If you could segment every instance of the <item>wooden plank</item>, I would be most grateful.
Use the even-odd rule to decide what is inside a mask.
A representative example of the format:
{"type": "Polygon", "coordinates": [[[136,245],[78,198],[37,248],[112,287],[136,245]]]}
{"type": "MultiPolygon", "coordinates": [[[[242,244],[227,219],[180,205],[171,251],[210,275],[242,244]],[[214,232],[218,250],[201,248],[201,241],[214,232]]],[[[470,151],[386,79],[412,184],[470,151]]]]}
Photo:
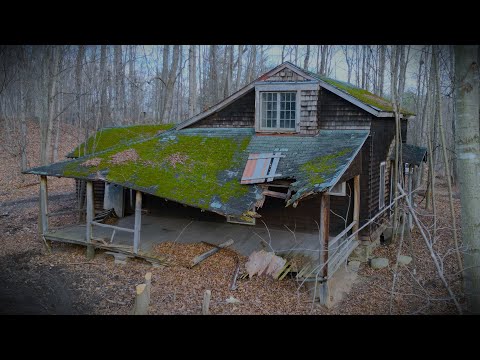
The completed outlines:
{"type": "MultiPolygon", "coordinates": [[[[263,180],[262,182],[266,179],[265,177],[261,177],[257,178],[254,177],[250,178],[246,178],[242,179],[241,183],[244,184],[243,180],[247,181],[256,180],[263,180]]],[[[270,177],[280,177],[283,175],[281,174],[277,174],[273,175],[270,175],[270,177]]]]}
{"type": "MultiPolygon", "coordinates": [[[[272,164],[269,171],[268,170],[268,175],[273,174],[271,175],[275,175],[278,165],[280,158],[275,156],[280,155],[282,154],[280,153],[274,153],[273,160],[272,164]]],[[[272,177],[270,177],[266,180],[269,181],[273,181],[274,178],[272,177]]]]}
{"type": "MultiPolygon", "coordinates": [[[[360,207],[360,175],[358,175],[354,177],[354,208],[353,219],[355,224],[353,228],[353,232],[357,231],[359,227],[360,207]]],[[[355,239],[358,240],[359,233],[355,234],[355,239]]]]}
{"type": "Polygon", "coordinates": [[[193,267],[199,263],[217,252],[221,249],[233,245],[234,241],[231,239],[206,252],[202,254],[195,257],[192,261],[192,263],[190,267],[193,267]]]}
{"type": "Polygon", "coordinates": [[[135,214],[135,218],[134,239],[134,253],[137,254],[139,248],[140,242],[141,220],[142,195],[141,191],[136,191],[136,197],[135,214]]]}
{"type": "Polygon", "coordinates": [[[100,223],[96,221],[92,221],[91,224],[93,225],[116,230],[121,231],[127,232],[134,233],[135,230],[133,229],[120,227],[108,224],[100,223]]]}
{"type": "MultiPolygon", "coordinates": [[[[340,233],[332,240],[329,240],[329,246],[331,247],[343,237],[349,231],[356,225],[356,222],[354,221],[349,225],[340,233]]],[[[357,227],[358,229],[358,226],[357,227]]]]}
{"type": "Polygon", "coordinates": [[[276,198],[285,199],[287,198],[287,194],[285,193],[277,192],[268,190],[264,190],[261,195],[274,197],[276,198]]]}
{"type": "Polygon", "coordinates": [[[202,314],[205,315],[209,315],[209,307],[211,295],[211,290],[205,290],[204,295],[202,306],[202,314]]]}
{"type": "Polygon", "coordinates": [[[254,160],[263,159],[272,158],[274,155],[274,153],[252,153],[251,155],[250,153],[248,160],[254,160]]]}
{"type": "Polygon", "coordinates": [[[93,190],[93,185],[91,181],[87,181],[86,186],[86,192],[87,202],[86,206],[87,210],[86,219],[86,241],[87,243],[91,243],[92,233],[92,225],[94,214],[93,190]]]}
{"type": "Polygon", "coordinates": [[[42,235],[48,232],[48,215],[47,217],[48,212],[47,207],[48,192],[47,183],[47,177],[45,176],[40,176],[40,199],[39,197],[40,205],[40,219],[39,223],[40,227],[40,234],[42,235]]]}
{"type": "Polygon", "coordinates": [[[322,268],[321,273],[323,279],[327,279],[328,273],[328,268],[327,264],[329,255],[328,253],[329,239],[330,208],[330,195],[323,193],[322,194],[321,202],[320,221],[320,264],[322,268]]]}

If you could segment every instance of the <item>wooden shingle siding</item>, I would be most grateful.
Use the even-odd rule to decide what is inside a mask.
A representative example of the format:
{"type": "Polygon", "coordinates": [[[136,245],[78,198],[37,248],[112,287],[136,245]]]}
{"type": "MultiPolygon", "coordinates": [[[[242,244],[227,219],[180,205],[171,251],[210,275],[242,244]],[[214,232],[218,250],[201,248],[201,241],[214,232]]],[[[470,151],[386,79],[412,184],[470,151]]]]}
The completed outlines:
{"type": "Polygon", "coordinates": [[[300,97],[300,134],[307,135],[316,135],[318,132],[317,116],[318,96],[318,90],[302,90],[300,97]]]}
{"type": "Polygon", "coordinates": [[[283,69],[273,74],[269,77],[262,80],[275,81],[283,81],[281,82],[290,81],[306,81],[307,79],[289,69],[283,69]]]}
{"type": "MultiPolygon", "coordinates": [[[[353,194],[354,188],[353,179],[350,179],[346,185],[346,194],[351,196],[350,201],[348,196],[330,196],[330,209],[337,214],[343,217],[348,215],[347,220],[347,226],[353,221],[353,217],[354,199],[353,194]],[[349,206],[349,200],[350,202],[350,209],[349,206]]],[[[337,216],[332,213],[330,215],[330,234],[337,234],[345,229],[345,224],[344,220],[337,216]]]]}
{"type": "Polygon", "coordinates": [[[317,120],[319,129],[329,129],[333,130],[338,129],[368,129],[374,116],[329,91],[324,89],[320,89],[318,101],[318,113],[317,120]]]}
{"type": "Polygon", "coordinates": [[[223,109],[189,126],[188,128],[207,127],[254,127],[255,115],[255,92],[253,90],[243,96],[223,109]]]}

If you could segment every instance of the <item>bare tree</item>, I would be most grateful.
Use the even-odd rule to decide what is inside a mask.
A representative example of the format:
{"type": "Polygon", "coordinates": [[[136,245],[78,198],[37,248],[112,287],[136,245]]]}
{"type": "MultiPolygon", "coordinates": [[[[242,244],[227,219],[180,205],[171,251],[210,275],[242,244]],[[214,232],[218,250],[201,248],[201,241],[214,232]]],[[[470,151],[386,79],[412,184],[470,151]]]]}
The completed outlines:
{"type": "Polygon", "coordinates": [[[480,315],[480,194],[477,188],[480,183],[480,148],[479,109],[478,46],[455,46],[456,110],[456,119],[457,125],[456,132],[455,147],[457,154],[457,161],[459,181],[461,188],[460,197],[461,203],[462,235],[463,243],[467,250],[464,253],[464,286],[469,312],[480,315]]]}

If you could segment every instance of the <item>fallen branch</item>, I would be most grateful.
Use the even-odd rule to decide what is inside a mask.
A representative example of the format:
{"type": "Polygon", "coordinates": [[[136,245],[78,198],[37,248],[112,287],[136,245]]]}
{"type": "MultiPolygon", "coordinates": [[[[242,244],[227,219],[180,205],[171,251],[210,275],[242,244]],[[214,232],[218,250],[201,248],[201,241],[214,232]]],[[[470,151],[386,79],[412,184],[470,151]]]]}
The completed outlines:
{"type": "Polygon", "coordinates": [[[126,305],[128,303],[117,301],[111,300],[107,298],[103,298],[107,301],[114,304],[122,305],[126,305]]]}
{"type": "Polygon", "coordinates": [[[231,239],[206,252],[198,256],[196,256],[192,261],[192,265],[191,263],[190,268],[194,268],[193,267],[201,262],[214,254],[220,250],[220,249],[225,248],[232,245],[235,242],[231,239]]]}

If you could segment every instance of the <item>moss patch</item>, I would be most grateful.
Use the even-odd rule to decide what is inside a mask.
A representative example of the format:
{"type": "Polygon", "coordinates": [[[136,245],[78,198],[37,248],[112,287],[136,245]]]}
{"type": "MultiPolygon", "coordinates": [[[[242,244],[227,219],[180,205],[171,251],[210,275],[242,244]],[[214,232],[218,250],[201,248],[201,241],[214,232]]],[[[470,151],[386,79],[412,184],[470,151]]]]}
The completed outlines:
{"type": "Polygon", "coordinates": [[[102,160],[98,165],[89,167],[79,166],[85,159],[73,161],[65,166],[63,175],[71,177],[87,177],[99,173],[105,174],[106,180],[120,184],[135,184],[134,188],[145,189],[155,195],[204,209],[211,208],[215,209],[224,207],[226,203],[233,199],[246,195],[250,189],[240,184],[239,177],[242,174],[232,173],[231,170],[243,169],[245,158],[245,151],[250,141],[250,136],[236,137],[208,137],[197,135],[184,135],[178,134],[170,136],[156,137],[131,145],[121,145],[94,156],[102,160]],[[118,164],[111,161],[117,154],[129,149],[134,149],[138,155],[138,159],[134,161],[128,161],[118,164]],[[172,163],[172,157],[183,160],[172,163]]]}
{"type": "MultiPolygon", "coordinates": [[[[330,78],[316,74],[310,73],[311,75],[320,79],[326,82],[340,90],[354,97],[365,104],[373,106],[379,109],[384,111],[393,112],[393,106],[391,101],[376,95],[364,89],[359,88],[349,83],[330,78]]],[[[400,112],[405,115],[413,115],[413,113],[405,109],[400,109],[400,112]]]]}
{"type": "Polygon", "coordinates": [[[323,183],[327,179],[325,178],[329,176],[338,168],[339,164],[338,159],[352,151],[352,148],[346,148],[336,153],[323,156],[317,157],[304,164],[300,167],[301,171],[306,174],[306,181],[307,185],[312,186],[318,185],[323,183]]]}
{"type": "Polygon", "coordinates": [[[71,152],[68,156],[73,157],[78,157],[106,150],[117,145],[124,144],[131,142],[149,138],[154,136],[157,134],[170,129],[174,127],[174,124],[163,124],[161,125],[138,125],[122,127],[106,128],[99,131],[89,138],[87,142],[87,149],[85,153],[85,143],[81,144],[71,152]]]}

